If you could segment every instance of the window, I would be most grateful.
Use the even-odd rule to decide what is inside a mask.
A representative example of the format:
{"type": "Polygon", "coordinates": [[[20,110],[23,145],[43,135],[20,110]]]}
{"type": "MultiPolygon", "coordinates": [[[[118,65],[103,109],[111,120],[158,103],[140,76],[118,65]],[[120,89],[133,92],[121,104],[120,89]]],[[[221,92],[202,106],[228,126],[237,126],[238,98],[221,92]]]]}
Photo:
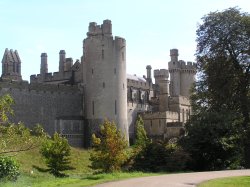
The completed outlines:
{"type": "Polygon", "coordinates": [[[124,52],[122,52],[122,59],[124,62],[124,52]]]}
{"type": "Polygon", "coordinates": [[[94,69],[92,67],[92,76],[94,73],[94,69]]]}
{"type": "Polygon", "coordinates": [[[103,88],[105,88],[105,82],[103,82],[103,88]]]}
{"type": "Polygon", "coordinates": [[[13,62],[13,72],[15,72],[15,62],[13,62]]]}
{"type": "Polygon", "coordinates": [[[117,103],[115,99],[115,116],[117,113],[117,103]]]}
{"type": "Polygon", "coordinates": [[[94,116],[94,101],[92,101],[92,113],[94,116]]]}
{"type": "Polygon", "coordinates": [[[150,120],[150,129],[152,129],[152,120],[150,120]]]}
{"type": "Polygon", "coordinates": [[[102,49],[102,60],[104,60],[104,49],[102,49]]]}
{"type": "Polygon", "coordinates": [[[18,74],[19,72],[19,65],[17,63],[16,70],[18,74]]]}

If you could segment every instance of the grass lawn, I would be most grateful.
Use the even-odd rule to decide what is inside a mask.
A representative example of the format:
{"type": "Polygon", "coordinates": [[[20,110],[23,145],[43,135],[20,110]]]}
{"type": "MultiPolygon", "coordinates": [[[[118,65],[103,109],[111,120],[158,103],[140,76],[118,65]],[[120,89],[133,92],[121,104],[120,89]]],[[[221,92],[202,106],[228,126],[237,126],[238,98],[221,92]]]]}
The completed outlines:
{"type": "Polygon", "coordinates": [[[244,176],[240,177],[236,177],[224,178],[218,179],[207,181],[197,186],[200,187],[249,187],[250,185],[250,176],[244,176]]]}
{"type": "Polygon", "coordinates": [[[46,169],[46,166],[39,152],[39,149],[34,149],[26,152],[22,152],[16,155],[15,158],[20,164],[20,168],[21,174],[16,182],[0,182],[0,187],[45,187],[43,186],[50,187],[58,186],[73,187],[88,186],[109,181],[129,178],[146,176],[159,175],[159,174],[137,172],[127,173],[122,173],[104,174],[92,175],[93,171],[88,167],[90,164],[89,158],[90,156],[90,151],[88,150],[72,148],[71,156],[70,161],[71,159],[71,165],[76,169],[64,172],[70,177],[60,178],[56,178],[50,174],[45,172],[40,172],[32,166],[35,166],[41,168],[46,169]]]}

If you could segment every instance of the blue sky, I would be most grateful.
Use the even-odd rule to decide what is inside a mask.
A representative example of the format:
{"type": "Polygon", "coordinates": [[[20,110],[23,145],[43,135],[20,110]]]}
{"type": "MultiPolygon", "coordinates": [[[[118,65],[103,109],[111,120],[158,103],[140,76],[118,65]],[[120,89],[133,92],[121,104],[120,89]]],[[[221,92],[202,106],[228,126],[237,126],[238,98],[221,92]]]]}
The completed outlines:
{"type": "Polygon", "coordinates": [[[167,68],[167,62],[170,60],[169,53],[170,48],[179,48],[179,59],[187,61],[195,61],[194,55],[196,47],[196,42],[195,42],[197,25],[202,22],[200,18],[212,11],[221,10],[237,6],[243,11],[250,12],[250,0],[160,0],[96,0],[45,0],[41,1],[35,0],[0,0],[0,5],[1,9],[0,14],[1,31],[0,38],[0,54],[3,55],[5,48],[18,50],[22,63],[22,71],[23,79],[28,80],[31,74],[38,74],[40,71],[40,55],[45,51],[48,55],[48,64],[49,72],[53,72],[58,71],[59,51],[64,48],[67,57],[72,57],[74,61],[82,56],[82,42],[86,35],[89,22],[96,22],[100,25],[104,19],[111,19],[113,28],[113,36],[120,36],[125,38],[127,43],[127,73],[141,76],[146,73],[146,65],[150,64],[153,69],[167,68]]]}

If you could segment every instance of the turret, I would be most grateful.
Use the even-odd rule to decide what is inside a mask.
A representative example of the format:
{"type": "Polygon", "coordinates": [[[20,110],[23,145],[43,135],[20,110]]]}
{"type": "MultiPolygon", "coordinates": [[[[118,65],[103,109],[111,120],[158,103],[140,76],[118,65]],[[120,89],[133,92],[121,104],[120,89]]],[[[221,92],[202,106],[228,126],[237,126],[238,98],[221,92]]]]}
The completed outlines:
{"type": "Polygon", "coordinates": [[[178,62],[178,57],[179,53],[178,55],[178,49],[171,49],[170,52],[171,62],[178,62]]]}
{"type": "Polygon", "coordinates": [[[180,65],[178,59],[178,50],[176,49],[171,49],[170,52],[171,61],[168,64],[169,71],[170,75],[170,95],[173,96],[179,96],[180,94],[180,75],[181,77],[180,65]]]}
{"type": "Polygon", "coordinates": [[[2,63],[2,78],[5,79],[11,80],[22,81],[21,70],[21,61],[18,53],[17,50],[13,51],[12,48],[10,51],[7,47],[3,56],[2,63]]]}
{"type": "Polygon", "coordinates": [[[48,68],[47,57],[47,53],[41,53],[41,62],[40,69],[40,73],[42,76],[46,74],[47,72],[48,74],[48,68]]]}
{"type": "Polygon", "coordinates": [[[159,69],[161,70],[154,70],[154,76],[157,83],[158,83],[160,92],[159,93],[159,111],[162,112],[167,111],[169,108],[168,104],[169,92],[169,82],[168,77],[169,79],[169,74],[168,70],[164,69],[159,69]]]}
{"type": "Polygon", "coordinates": [[[59,72],[62,73],[64,72],[65,61],[66,55],[65,50],[60,50],[59,55],[59,72]]]}

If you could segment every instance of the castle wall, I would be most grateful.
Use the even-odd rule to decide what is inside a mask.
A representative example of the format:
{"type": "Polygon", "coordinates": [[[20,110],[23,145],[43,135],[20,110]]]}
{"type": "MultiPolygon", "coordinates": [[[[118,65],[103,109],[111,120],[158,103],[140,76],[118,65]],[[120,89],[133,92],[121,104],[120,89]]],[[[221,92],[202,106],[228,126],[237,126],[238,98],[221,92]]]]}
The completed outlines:
{"type": "MultiPolygon", "coordinates": [[[[32,128],[38,123],[42,125],[47,132],[51,135],[56,131],[58,121],[65,119],[69,120],[77,118],[78,122],[83,130],[82,113],[83,115],[82,106],[82,93],[76,86],[54,85],[30,84],[23,82],[18,83],[10,82],[0,82],[0,96],[8,93],[14,98],[15,104],[13,108],[15,115],[10,118],[13,122],[17,123],[21,120],[28,127],[32,128]]],[[[83,134],[80,129],[78,134],[83,134]]],[[[66,125],[67,121],[64,122],[66,125]]]]}

